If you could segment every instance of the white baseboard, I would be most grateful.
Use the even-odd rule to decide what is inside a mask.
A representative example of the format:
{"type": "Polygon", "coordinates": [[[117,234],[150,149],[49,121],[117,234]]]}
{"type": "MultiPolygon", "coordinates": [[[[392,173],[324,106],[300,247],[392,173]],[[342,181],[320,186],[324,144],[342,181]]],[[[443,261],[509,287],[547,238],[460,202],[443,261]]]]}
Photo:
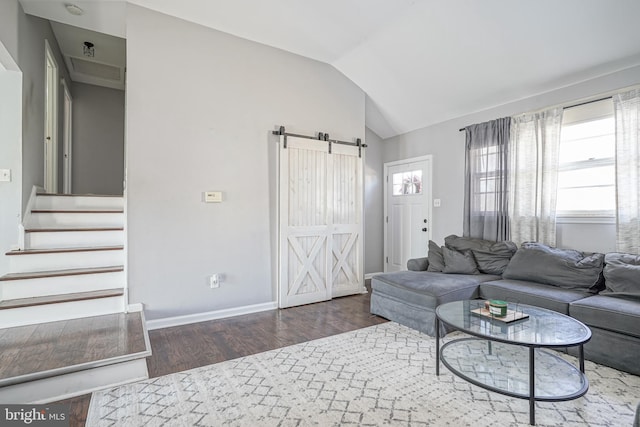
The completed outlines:
{"type": "Polygon", "coordinates": [[[144,307],[142,303],[133,303],[127,305],[127,312],[142,312],[144,307]]]}
{"type": "Polygon", "coordinates": [[[172,317],[159,319],[155,319],[146,321],[147,330],[152,330],[177,326],[225,318],[271,310],[279,308],[276,300],[271,302],[220,310],[172,317]]]}
{"type": "Polygon", "coordinates": [[[384,274],[381,272],[376,272],[374,273],[369,273],[365,274],[364,279],[365,277],[365,280],[371,279],[374,276],[380,274],[384,274]]]}

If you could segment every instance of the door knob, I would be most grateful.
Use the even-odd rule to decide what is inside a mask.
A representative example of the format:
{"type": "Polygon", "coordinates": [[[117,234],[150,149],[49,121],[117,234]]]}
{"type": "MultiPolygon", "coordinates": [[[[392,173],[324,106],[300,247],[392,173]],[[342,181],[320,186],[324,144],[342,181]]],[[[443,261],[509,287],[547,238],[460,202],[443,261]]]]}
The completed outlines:
{"type": "Polygon", "coordinates": [[[426,223],[427,223],[427,219],[424,219],[423,222],[426,223]]]}
{"type": "Polygon", "coordinates": [[[426,228],[422,228],[423,233],[424,232],[427,232],[427,228],[425,227],[426,228]]]}

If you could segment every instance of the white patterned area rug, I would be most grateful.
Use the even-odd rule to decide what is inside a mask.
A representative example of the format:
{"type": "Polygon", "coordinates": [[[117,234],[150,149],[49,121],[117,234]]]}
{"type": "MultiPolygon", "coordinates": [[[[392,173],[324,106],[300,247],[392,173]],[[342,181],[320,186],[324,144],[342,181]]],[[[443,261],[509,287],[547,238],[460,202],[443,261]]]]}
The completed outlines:
{"type": "MultiPolygon", "coordinates": [[[[439,378],[435,374],[435,339],[394,322],[383,324],[267,352],[126,385],[93,394],[87,420],[87,426],[340,426],[344,425],[391,426],[527,426],[529,421],[528,400],[512,398],[474,386],[454,375],[442,365],[439,378]]],[[[640,377],[628,374],[587,361],[585,367],[591,387],[585,396],[572,401],[536,403],[536,421],[538,426],[631,426],[636,406],[640,400],[640,377]]],[[[561,356],[575,363],[575,357],[561,356]]]]}

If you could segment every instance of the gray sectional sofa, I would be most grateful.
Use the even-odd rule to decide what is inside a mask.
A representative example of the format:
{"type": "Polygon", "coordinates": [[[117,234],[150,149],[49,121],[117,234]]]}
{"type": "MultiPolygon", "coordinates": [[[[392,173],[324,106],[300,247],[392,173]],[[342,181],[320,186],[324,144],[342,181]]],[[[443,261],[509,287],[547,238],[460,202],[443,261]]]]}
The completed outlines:
{"type": "MultiPolygon", "coordinates": [[[[409,271],[380,274],[372,277],[371,313],[435,336],[435,307],[446,302],[469,299],[498,299],[546,308],[574,317],[589,326],[592,331],[592,339],[584,346],[585,356],[589,360],[640,376],[640,256],[620,253],[601,254],[554,248],[533,242],[524,242],[519,249],[513,242],[497,242],[453,236],[446,237],[444,247],[429,241],[428,257],[410,260],[408,264],[409,271]]],[[[441,325],[441,334],[447,333],[447,328],[441,325]]]]}

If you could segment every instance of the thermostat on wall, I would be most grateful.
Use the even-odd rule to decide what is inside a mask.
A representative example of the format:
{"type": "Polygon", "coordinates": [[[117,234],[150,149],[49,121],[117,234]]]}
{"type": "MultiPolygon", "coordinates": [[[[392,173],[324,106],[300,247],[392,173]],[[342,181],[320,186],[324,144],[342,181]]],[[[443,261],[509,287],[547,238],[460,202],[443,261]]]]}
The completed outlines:
{"type": "Polygon", "coordinates": [[[218,191],[209,191],[204,193],[204,201],[207,203],[213,203],[222,202],[222,192],[218,191]]]}

